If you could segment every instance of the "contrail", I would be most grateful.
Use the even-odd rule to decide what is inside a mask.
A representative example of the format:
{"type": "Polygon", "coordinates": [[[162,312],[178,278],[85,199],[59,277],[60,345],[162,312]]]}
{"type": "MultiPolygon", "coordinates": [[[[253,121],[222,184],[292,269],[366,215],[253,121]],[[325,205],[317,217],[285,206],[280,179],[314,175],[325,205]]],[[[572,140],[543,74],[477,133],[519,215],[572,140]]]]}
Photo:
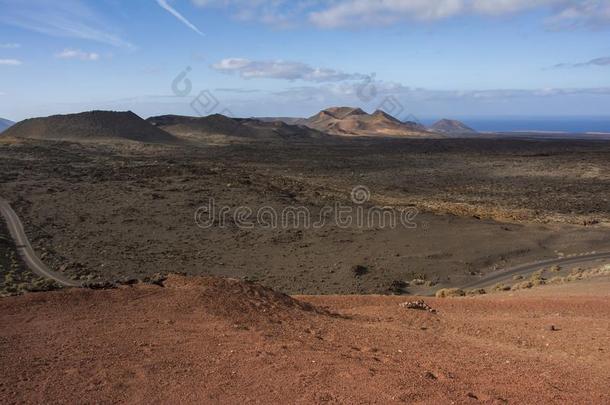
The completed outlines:
{"type": "Polygon", "coordinates": [[[202,36],[204,36],[204,34],[193,24],[181,14],[176,10],[168,4],[167,0],[157,0],[157,3],[164,9],[170,13],[188,27],[197,33],[202,36]]]}

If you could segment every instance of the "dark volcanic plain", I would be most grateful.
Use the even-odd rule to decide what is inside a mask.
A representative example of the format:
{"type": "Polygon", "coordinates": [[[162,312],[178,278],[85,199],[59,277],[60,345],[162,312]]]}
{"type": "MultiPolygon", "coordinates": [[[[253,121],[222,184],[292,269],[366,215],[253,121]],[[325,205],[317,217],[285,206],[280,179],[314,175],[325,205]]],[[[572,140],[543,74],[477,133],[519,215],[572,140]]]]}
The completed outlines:
{"type": "Polygon", "coordinates": [[[495,269],[541,259],[610,248],[610,144],[605,142],[466,139],[339,139],[334,137],[286,139],[216,139],[212,145],[192,137],[171,145],[130,142],[74,142],[2,138],[0,145],[0,193],[18,213],[37,252],[50,267],[82,280],[109,280],[145,278],[156,273],[180,272],[195,275],[220,275],[254,280],[283,292],[296,294],[427,293],[442,287],[461,285],[495,269]],[[231,224],[203,229],[195,225],[195,211],[213,198],[218,206],[261,208],[266,205],[280,210],[290,206],[305,206],[317,215],[323,206],[350,202],[350,190],[359,184],[371,189],[371,204],[419,210],[416,229],[343,228],[330,224],[318,229],[244,229],[231,224]],[[354,265],[366,268],[366,274],[354,275],[354,265]]]}

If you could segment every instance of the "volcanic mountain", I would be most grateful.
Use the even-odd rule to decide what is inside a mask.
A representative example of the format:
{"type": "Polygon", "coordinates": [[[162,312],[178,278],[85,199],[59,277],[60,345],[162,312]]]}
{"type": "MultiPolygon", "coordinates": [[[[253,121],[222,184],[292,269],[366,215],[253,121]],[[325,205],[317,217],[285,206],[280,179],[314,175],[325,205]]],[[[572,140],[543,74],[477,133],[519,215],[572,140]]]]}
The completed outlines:
{"type": "Polygon", "coordinates": [[[431,129],[437,132],[450,135],[476,134],[478,132],[461,122],[456,120],[442,119],[431,126],[431,129]]]}
{"type": "Polygon", "coordinates": [[[298,123],[323,132],[335,135],[352,136],[381,136],[404,137],[428,137],[434,134],[427,131],[425,128],[414,123],[404,123],[379,109],[372,114],[369,114],[359,108],[343,107],[334,107],[322,111],[310,118],[299,121],[298,123]]]}
{"type": "Polygon", "coordinates": [[[232,118],[219,114],[215,114],[205,117],[194,117],[171,115],[152,117],[147,120],[150,124],[183,139],[214,141],[230,141],[234,140],[238,141],[249,140],[255,141],[260,140],[268,141],[279,140],[294,140],[326,137],[324,134],[304,126],[290,125],[280,121],[264,121],[252,118],[232,118]]]}
{"type": "Polygon", "coordinates": [[[13,125],[14,125],[14,122],[11,121],[6,119],[0,118],[0,132],[2,132],[7,129],[13,125]]]}
{"type": "Polygon", "coordinates": [[[30,138],[37,139],[78,141],[125,140],[149,143],[172,143],[178,141],[175,137],[147,122],[132,112],[96,111],[91,111],[75,114],[49,116],[51,117],[28,119],[20,122],[3,132],[3,135],[18,138],[30,138]]]}

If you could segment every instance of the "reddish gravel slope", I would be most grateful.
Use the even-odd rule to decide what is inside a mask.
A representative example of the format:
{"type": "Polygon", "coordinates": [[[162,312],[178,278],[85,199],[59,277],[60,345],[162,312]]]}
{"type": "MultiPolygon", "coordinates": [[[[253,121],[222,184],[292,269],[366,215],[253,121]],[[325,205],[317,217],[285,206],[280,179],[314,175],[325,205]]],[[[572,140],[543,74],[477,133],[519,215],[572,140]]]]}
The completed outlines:
{"type": "Polygon", "coordinates": [[[164,287],[140,286],[104,291],[76,290],[25,295],[0,300],[0,395],[5,403],[54,403],[59,402],[102,403],[276,403],[505,403],[610,403],[610,296],[609,281],[544,288],[532,291],[461,299],[426,299],[438,314],[398,307],[406,298],[370,296],[290,297],[253,285],[221,279],[171,277],[164,287]]]}

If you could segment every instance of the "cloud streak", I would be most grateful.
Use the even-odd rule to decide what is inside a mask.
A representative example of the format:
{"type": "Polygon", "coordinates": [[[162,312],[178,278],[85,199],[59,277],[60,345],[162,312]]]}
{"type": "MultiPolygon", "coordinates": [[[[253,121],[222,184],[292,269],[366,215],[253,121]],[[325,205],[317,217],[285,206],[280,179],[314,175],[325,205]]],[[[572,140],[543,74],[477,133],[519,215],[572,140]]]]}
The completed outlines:
{"type": "Polygon", "coordinates": [[[337,82],[349,80],[360,80],[366,77],[360,74],[352,74],[332,69],[324,68],[314,68],[304,63],[279,60],[271,61],[254,61],[242,58],[229,58],[221,60],[217,63],[212,65],[212,68],[223,73],[238,73],[242,78],[247,79],[263,78],[266,79],[279,79],[292,81],[299,80],[314,82],[337,82]]]}
{"type": "Polygon", "coordinates": [[[169,4],[167,0],[156,0],[159,6],[168,12],[189,28],[198,34],[204,37],[204,35],[199,29],[180,13],[169,4]]]}
{"type": "Polygon", "coordinates": [[[85,61],[98,61],[100,58],[100,54],[93,52],[87,52],[76,49],[64,49],[64,50],[56,54],[55,53],[55,57],[59,59],[75,59],[85,61]]]}
{"type": "Polygon", "coordinates": [[[376,0],[336,0],[332,1],[310,0],[191,0],[193,4],[199,7],[219,7],[228,8],[236,18],[243,20],[253,20],[272,25],[288,26],[297,23],[308,23],[326,29],[379,25],[384,26],[409,21],[432,22],[467,15],[493,17],[525,12],[536,11],[544,13],[543,22],[548,28],[557,29],[592,28],[597,29],[607,27],[610,22],[610,0],[376,0]]]}
{"type": "Polygon", "coordinates": [[[22,65],[22,62],[20,60],[14,59],[0,59],[0,65],[9,66],[17,66],[22,65]]]}
{"type": "Polygon", "coordinates": [[[17,49],[21,47],[21,45],[17,43],[0,43],[0,49],[17,49]]]}
{"type": "MultiPolygon", "coordinates": [[[[484,102],[505,102],[511,99],[544,98],[583,95],[594,96],[610,96],[610,87],[584,88],[557,88],[521,89],[459,90],[434,90],[409,87],[398,83],[386,82],[375,82],[372,84],[379,100],[390,96],[413,101],[449,101],[453,102],[466,100],[484,102]]],[[[322,86],[305,86],[295,87],[274,93],[276,95],[290,98],[294,100],[308,100],[313,99],[322,100],[343,99],[358,103],[358,96],[362,88],[362,83],[340,83],[322,86]]]]}
{"type": "Polygon", "coordinates": [[[0,23],[11,25],[50,36],[84,39],[117,47],[133,49],[134,45],[115,34],[107,31],[108,24],[101,15],[81,1],[77,0],[65,0],[52,2],[43,0],[0,0],[0,8],[2,12],[0,16],[0,23]]]}
{"type": "Polygon", "coordinates": [[[592,67],[596,67],[594,66],[601,67],[610,66],[610,57],[599,57],[601,58],[596,58],[586,62],[574,63],[563,63],[554,65],[553,68],[561,69],[562,68],[573,68],[592,67]]]}

